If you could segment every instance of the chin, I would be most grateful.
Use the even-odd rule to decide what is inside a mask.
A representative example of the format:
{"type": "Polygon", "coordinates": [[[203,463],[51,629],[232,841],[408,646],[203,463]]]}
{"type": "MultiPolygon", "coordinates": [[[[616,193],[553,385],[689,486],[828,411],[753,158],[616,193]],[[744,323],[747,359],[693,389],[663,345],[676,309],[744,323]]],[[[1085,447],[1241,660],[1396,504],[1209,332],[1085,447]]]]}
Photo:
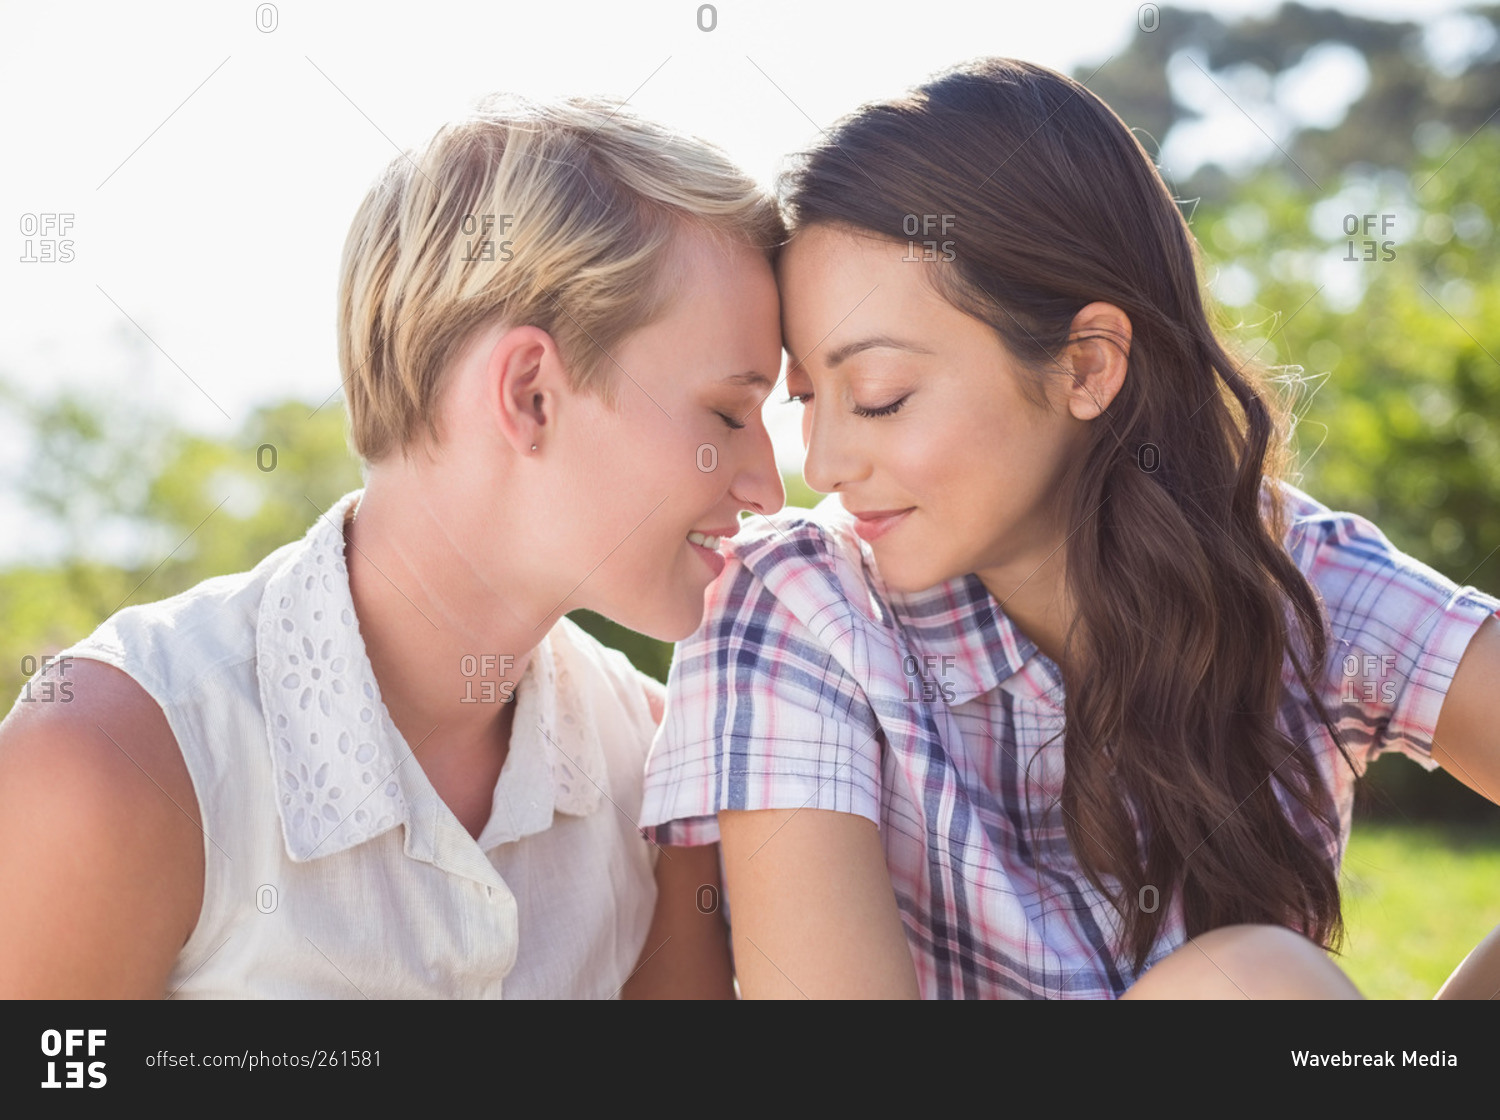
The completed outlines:
{"type": "Polygon", "coordinates": [[[903,594],[915,594],[929,589],[953,577],[949,574],[944,574],[943,570],[927,565],[896,564],[888,562],[883,563],[877,554],[876,563],[883,583],[891,591],[903,594]]]}
{"type": "Polygon", "coordinates": [[[658,617],[647,620],[634,621],[620,620],[621,624],[639,633],[656,640],[671,643],[676,643],[692,635],[701,626],[702,614],[701,609],[690,618],[684,615],[679,615],[669,619],[658,617]]]}
{"type": "Polygon", "coordinates": [[[663,616],[657,633],[653,635],[663,641],[678,642],[691,636],[702,624],[705,612],[705,588],[697,588],[689,600],[685,598],[681,604],[667,616],[663,616]]]}
{"type": "Polygon", "coordinates": [[[701,625],[704,613],[703,591],[699,589],[691,600],[684,598],[676,602],[663,602],[647,605],[644,611],[638,603],[634,609],[610,614],[610,618],[622,626],[656,640],[674,643],[691,636],[701,625]]]}
{"type": "Polygon", "coordinates": [[[880,549],[874,549],[874,563],[880,574],[880,582],[885,583],[886,588],[904,595],[910,595],[917,591],[925,591],[933,584],[924,582],[924,574],[916,564],[899,564],[889,556],[880,556],[880,549]]]}

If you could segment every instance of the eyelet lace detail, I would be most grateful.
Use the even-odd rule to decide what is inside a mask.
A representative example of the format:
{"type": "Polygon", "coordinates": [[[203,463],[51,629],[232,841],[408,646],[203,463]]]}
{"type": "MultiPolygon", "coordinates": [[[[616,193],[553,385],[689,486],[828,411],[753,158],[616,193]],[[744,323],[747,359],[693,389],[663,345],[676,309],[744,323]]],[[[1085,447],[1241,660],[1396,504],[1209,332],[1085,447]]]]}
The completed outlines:
{"type": "Polygon", "coordinates": [[[405,818],[405,799],[393,773],[397,765],[378,744],[395,732],[382,729],[387,718],[357,626],[343,553],[342,515],[357,495],[350,495],[311,529],[303,557],[272,577],[262,601],[259,621],[258,666],[264,710],[273,713],[272,754],[287,850],[296,860],[343,849],[376,835],[405,818]]]}
{"type": "MultiPolygon", "coordinates": [[[[294,860],[306,860],[352,847],[406,820],[407,804],[398,776],[402,740],[382,702],[354,612],[341,529],[343,517],[360,492],[347,496],[313,526],[299,551],[268,582],[259,611],[257,653],[262,707],[268,718],[273,767],[287,850],[294,860]]],[[[565,622],[540,642],[532,653],[537,678],[522,687],[535,691],[534,726],[513,729],[513,736],[539,736],[547,757],[548,807],[577,816],[594,812],[608,788],[603,750],[591,710],[585,710],[569,666],[575,654],[567,637],[554,647],[554,636],[569,632],[565,622]]]]}

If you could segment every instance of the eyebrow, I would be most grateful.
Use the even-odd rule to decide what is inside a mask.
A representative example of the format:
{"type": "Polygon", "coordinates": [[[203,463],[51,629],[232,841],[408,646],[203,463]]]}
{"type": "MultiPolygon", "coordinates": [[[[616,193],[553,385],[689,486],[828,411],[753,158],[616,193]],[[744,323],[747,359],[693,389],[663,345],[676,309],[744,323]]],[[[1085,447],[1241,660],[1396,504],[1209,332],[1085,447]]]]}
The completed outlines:
{"type": "MultiPolygon", "coordinates": [[[[895,349],[913,353],[928,354],[934,353],[930,349],[905,340],[885,335],[875,335],[852,341],[827,352],[823,363],[830,369],[835,368],[850,357],[867,350],[876,348],[895,349]]],[[[793,364],[801,364],[800,359],[793,364]]]]}
{"type": "Polygon", "coordinates": [[[744,386],[768,391],[773,388],[775,383],[765,375],[757,371],[750,370],[728,375],[722,379],[724,383],[739,386],[744,386]]]}

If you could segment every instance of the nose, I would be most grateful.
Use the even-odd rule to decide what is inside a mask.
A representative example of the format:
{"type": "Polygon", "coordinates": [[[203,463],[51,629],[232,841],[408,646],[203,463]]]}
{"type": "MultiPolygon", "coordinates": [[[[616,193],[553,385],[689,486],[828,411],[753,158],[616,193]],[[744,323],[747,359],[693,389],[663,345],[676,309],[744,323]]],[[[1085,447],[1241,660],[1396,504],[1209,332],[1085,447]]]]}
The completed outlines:
{"type": "Polygon", "coordinates": [[[741,507],[762,514],[773,514],[785,506],[785,492],[781,476],[776,464],[773,443],[758,414],[754,422],[756,436],[735,474],[730,494],[741,507]]]}
{"type": "Polygon", "coordinates": [[[806,453],[803,469],[803,478],[807,485],[820,493],[828,494],[839,490],[841,486],[859,479],[861,469],[849,440],[852,433],[842,432],[831,410],[822,410],[824,415],[820,417],[816,400],[807,404],[804,416],[804,438],[806,453]]]}

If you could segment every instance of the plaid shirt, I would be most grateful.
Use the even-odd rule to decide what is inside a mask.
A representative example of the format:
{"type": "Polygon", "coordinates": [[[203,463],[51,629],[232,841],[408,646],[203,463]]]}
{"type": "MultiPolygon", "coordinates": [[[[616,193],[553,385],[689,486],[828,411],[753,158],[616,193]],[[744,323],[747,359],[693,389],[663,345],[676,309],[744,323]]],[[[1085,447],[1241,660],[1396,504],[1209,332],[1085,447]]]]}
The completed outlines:
{"type": "MultiPolygon", "coordinates": [[[[709,592],[705,622],[677,651],[669,679],[667,712],[648,763],[642,823],[660,844],[716,842],[718,811],[813,808],[859,814],[877,823],[923,997],[1109,998],[1121,995],[1137,976],[1118,944],[1118,913],[1075,862],[1058,810],[1063,774],[1064,689],[1060,670],[1006,616],[976,576],[961,577],[914,595],[889,592],[841,506],[832,498],[813,511],[787,510],[726,543],[730,561],[709,592]]],[[[1289,516],[1288,552],[1324,600],[1333,636],[1322,696],[1359,768],[1387,750],[1399,750],[1431,769],[1431,738],[1443,699],[1469,639],[1500,602],[1454,583],[1395,549],[1371,522],[1329,509],[1284,484],[1289,516]]],[[[1348,836],[1354,777],[1301,694],[1289,665],[1278,725],[1296,742],[1308,742],[1332,791],[1343,826],[1327,853],[1336,869],[1348,836]]],[[[1186,940],[1179,902],[1142,898],[1169,908],[1147,968],[1186,940]]]]}

